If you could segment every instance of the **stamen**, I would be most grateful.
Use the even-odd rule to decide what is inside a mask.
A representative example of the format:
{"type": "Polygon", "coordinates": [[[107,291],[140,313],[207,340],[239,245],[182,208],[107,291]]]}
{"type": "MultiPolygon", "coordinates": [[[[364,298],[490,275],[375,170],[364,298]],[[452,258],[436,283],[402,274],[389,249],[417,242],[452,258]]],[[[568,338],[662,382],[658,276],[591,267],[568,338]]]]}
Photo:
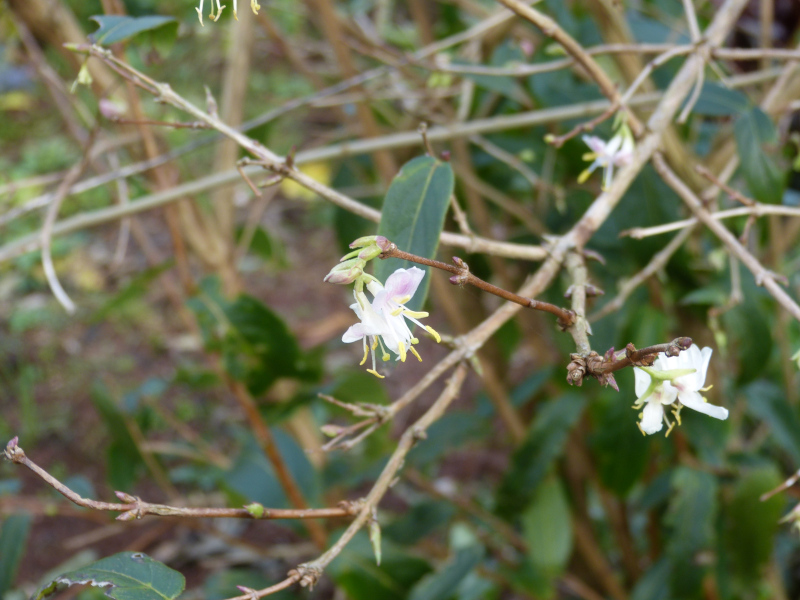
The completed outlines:
{"type": "Polygon", "coordinates": [[[429,312],[419,311],[412,311],[407,309],[403,309],[403,313],[406,317],[419,319],[420,318],[425,318],[429,316],[429,312]]]}
{"type": "Polygon", "coordinates": [[[404,304],[410,300],[412,296],[410,295],[404,295],[406,296],[398,297],[393,297],[392,300],[397,303],[400,304],[404,304]]]}
{"type": "Polygon", "coordinates": [[[383,379],[386,377],[384,376],[379,374],[376,370],[372,369],[367,369],[367,372],[379,378],[379,379],[383,379]]]}
{"type": "Polygon", "coordinates": [[[670,423],[670,425],[666,433],[665,434],[665,438],[667,438],[673,429],[674,429],[675,425],[674,423],[670,423]]]}
{"type": "Polygon", "coordinates": [[[585,161],[594,161],[598,156],[598,154],[594,152],[587,152],[589,153],[584,153],[582,156],[582,160],[585,161]]]}
{"type": "Polygon", "coordinates": [[[647,435],[645,431],[642,428],[639,422],[636,423],[636,424],[643,436],[646,437],[647,435]]]}
{"type": "Polygon", "coordinates": [[[363,358],[359,364],[361,366],[363,366],[366,362],[369,351],[368,344],[367,346],[366,336],[363,340],[364,355],[363,358]]]}
{"type": "Polygon", "coordinates": [[[581,184],[587,181],[590,176],[592,171],[590,169],[586,169],[580,173],[577,179],[578,183],[581,184]]]}
{"type": "Polygon", "coordinates": [[[712,389],[713,388],[713,384],[711,384],[704,388],[700,388],[700,390],[698,391],[706,392],[712,389]]]}
{"type": "Polygon", "coordinates": [[[441,343],[441,337],[433,328],[429,326],[425,326],[426,331],[432,335],[435,339],[437,343],[441,343]]]}
{"type": "Polygon", "coordinates": [[[203,26],[204,28],[202,10],[203,10],[204,0],[200,0],[200,3],[199,8],[196,8],[201,26],[203,26]]]}
{"type": "Polygon", "coordinates": [[[251,8],[256,16],[261,7],[258,2],[258,0],[251,0],[251,8]]]}
{"type": "Polygon", "coordinates": [[[417,344],[419,343],[419,339],[415,337],[412,337],[410,341],[411,344],[417,344]]]}
{"type": "Polygon", "coordinates": [[[403,342],[399,342],[398,345],[399,354],[401,362],[405,362],[406,358],[406,352],[405,345],[403,342]]]}
{"type": "Polygon", "coordinates": [[[417,361],[422,362],[421,356],[418,353],[415,348],[411,347],[410,346],[409,351],[419,360],[417,361]]]}

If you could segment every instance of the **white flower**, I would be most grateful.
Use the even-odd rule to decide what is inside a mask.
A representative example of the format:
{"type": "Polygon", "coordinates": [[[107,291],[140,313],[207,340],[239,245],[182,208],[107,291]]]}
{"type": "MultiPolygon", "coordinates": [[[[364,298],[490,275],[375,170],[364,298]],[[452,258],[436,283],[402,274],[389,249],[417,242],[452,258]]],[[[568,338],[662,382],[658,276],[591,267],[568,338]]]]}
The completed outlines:
{"type": "Polygon", "coordinates": [[[386,361],[390,359],[387,349],[396,355],[396,360],[405,361],[409,351],[421,361],[421,358],[412,346],[420,341],[413,335],[405,320],[406,318],[432,334],[438,343],[441,338],[433,328],[423,325],[418,319],[427,317],[428,313],[411,311],[404,306],[413,296],[425,274],[423,270],[413,267],[409,269],[399,269],[387,278],[385,287],[373,278],[366,286],[374,297],[371,304],[363,291],[354,291],[356,303],[351,306],[361,322],[350,327],[343,336],[342,340],[347,343],[361,340],[364,345],[364,357],[361,364],[365,363],[369,353],[372,357],[372,368],[367,371],[381,378],[376,369],[375,351],[379,346],[382,351],[382,360],[386,361]]]}
{"type": "Polygon", "coordinates": [[[628,166],[633,158],[634,142],[632,134],[627,126],[623,125],[612,139],[607,142],[597,136],[583,136],[582,138],[592,151],[583,156],[583,160],[593,160],[592,164],[578,176],[578,182],[582,183],[587,180],[593,171],[599,167],[604,168],[603,185],[603,190],[608,189],[612,182],[614,167],[628,166]]]}
{"type": "Polygon", "coordinates": [[[680,410],[684,406],[718,419],[725,420],[728,416],[728,409],[710,404],[699,392],[709,389],[703,388],[711,355],[713,349],[706,347],[701,350],[693,343],[690,348],[673,357],[668,357],[663,354],[658,357],[652,367],[634,368],[635,380],[635,391],[638,399],[633,408],[639,409],[643,407],[639,426],[644,434],[652,434],[662,430],[662,422],[667,422],[670,432],[673,426],[669,421],[664,411],[664,406],[671,405],[675,406],[673,413],[680,425],[680,410]]]}

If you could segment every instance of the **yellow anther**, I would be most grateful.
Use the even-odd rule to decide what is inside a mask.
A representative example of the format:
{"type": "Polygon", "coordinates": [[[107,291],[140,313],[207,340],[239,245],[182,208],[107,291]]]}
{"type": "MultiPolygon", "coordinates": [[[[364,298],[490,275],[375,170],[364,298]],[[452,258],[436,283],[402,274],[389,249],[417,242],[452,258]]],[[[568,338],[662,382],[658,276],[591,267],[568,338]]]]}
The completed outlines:
{"type": "Polygon", "coordinates": [[[713,388],[713,384],[711,384],[704,388],[702,388],[698,391],[706,392],[712,389],[713,388]]]}
{"type": "Polygon", "coordinates": [[[645,431],[642,428],[639,422],[636,423],[636,424],[643,436],[646,437],[647,435],[645,431]]]}
{"type": "Polygon", "coordinates": [[[399,342],[398,345],[398,349],[400,357],[401,362],[405,362],[406,358],[406,350],[405,346],[403,342],[399,342]]]}
{"type": "Polygon", "coordinates": [[[404,295],[406,296],[392,298],[392,301],[393,300],[399,304],[403,304],[407,302],[411,299],[412,295],[404,295]]]}
{"type": "Polygon", "coordinates": [[[674,423],[670,423],[670,425],[665,435],[665,438],[668,437],[672,430],[674,429],[675,425],[674,423]]]}
{"type": "Polygon", "coordinates": [[[398,316],[404,312],[404,308],[403,307],[399,307],[395,309],[390,313],[390,314],[395,317],[398,316]]]}
{"type": "Polygon", "coordinates": [[[585,161],[594,161],[598,156],[598,154],[594,152],[590,152],[588,153],[584,153],[582,156],[582,160],[585,161]]]}
{"type": "Polygon", "coordinates": [[[373,342],[371,346],[371,349],[374,350],[378,347],[378,341],[377,337],[374,337],[373,342]]]}
{"type": "Polygon", "coordinates": [[[441,343],[441,337],[433,328],[429,326],[425,326],[426,331],[432,335],[435,339],[437,343],[441,343]]]}
{"type": "Polygon", "coordinates": [[[367,359],[369,353],[369,349],[366,343],[364,343],[364,354],[363,358],[359,364],[360,366],[364,365],[367,359]]]}
{"type": "Polygon", "coordinates": [[[253,10],[254,14],[257,14],[261,7],[258,2],[258,0],[251,0],[251,9],[253,10]]]}
{"type": "Polygon", "coordinates": [[[583,183],[588,180],[588,179],[591,174],[591,173],[588,168],[580,173],[577,179],[578,183],[582,184],[583,183]]]}
{"type": "Polygon", "coordinates": [[[412,311],[405,309],[404,314],[413,318],[418,319],[425,318],[429,316],[429,312],[419,311],[412,311]]]}
{"type": "Polygon", "coordinates": [[[205,27],[204,26],[203,19],[203,16],[200,8],[196,8],[201,26],[205,27]]]}
{"type": "Polygon", "coordinates": [[[367,372],[381,379],[385,378],[385,376],[381,375],[376,371],[373,369],[367,369],[367,372]]]}
{"type": "Polygon", "coordinates": [[[412,337],[410,341],[412,345],[413,344],[417,344],[419,343],[419,339],[415,337],[412,337]]]}
{"type": "Polygon", "coordinates": [[[391,357],[390,356],[385,350],[381,357],[384,362],[385,362],[389,361],[391,357]]]}
{"type": "Polygon", "coordinates": [[[409,349],[412,354],[417,358],[419,362],[422,362],[421,356],[418,353],[415,348],[411,347],[409,349]]]}

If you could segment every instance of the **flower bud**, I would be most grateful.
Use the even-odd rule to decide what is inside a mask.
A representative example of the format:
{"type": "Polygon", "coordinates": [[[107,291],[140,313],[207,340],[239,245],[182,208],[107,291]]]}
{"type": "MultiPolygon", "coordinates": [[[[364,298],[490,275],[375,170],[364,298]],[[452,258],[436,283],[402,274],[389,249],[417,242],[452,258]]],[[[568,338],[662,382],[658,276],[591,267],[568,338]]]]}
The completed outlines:
{"type": "Polygon", "coordinates": [[[368,246],[372,244],[376,243],[378,236],[373,235],[371,236],[364,236],[359,238],[352,242],[349,246],[351,248],[360,248],[368,246]]]}
{"type": "Polygon", "coordinates": [[[355,258],[338,264],[327,274],[323,280],[325,282],[342,285],[354,283],[363,273],[363,269],[365,265],[365,261],[355,258]]]}

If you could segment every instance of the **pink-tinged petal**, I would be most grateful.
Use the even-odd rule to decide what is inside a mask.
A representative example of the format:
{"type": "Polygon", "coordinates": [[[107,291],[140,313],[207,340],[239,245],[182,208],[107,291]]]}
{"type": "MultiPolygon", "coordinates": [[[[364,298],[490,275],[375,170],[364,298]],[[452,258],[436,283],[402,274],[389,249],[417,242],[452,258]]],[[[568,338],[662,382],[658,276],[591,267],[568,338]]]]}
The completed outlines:
{"type": "Polygon", "coordinates": [[[362,340],[367,334],[368,336],[366,329],[362,323],[357,323],[348,328],[341,338],[344,343],[350,343],[362,340]]]}
{"type": "Polygon", "coordinates": [[[651,377],[641,369],[634,367],[635,385],[635,393],[637,398],[641,398],[644,393],[645,393],[651,382],[651,377]]]}
{"type": "Polygon", "coordinates": [[[653,434],[661,430],[663,426],[663,410],[662,405],[658,402],[648,402],[643,409],[642,418],[639,425],[646,434],[653,434]]]}
{"type": "Polygon", "coordinates": [[[679,397],[680,401],[683,405],[696,411],[721,420],[728,419],[729,412],[726,408],[708,403],[703,398],[697,391],[681,393],[679,397]]]}
{"type": "Polygon", "coordinates": [[[611,160],[616,155],[622,144],[623,140],[620,135],[616,135],[606,144],[605,149],[605,153],[611,160]]]}
{"type": "Polygon", "coordinates": [[[398,269],[386,279],[385,288],[390,298],[401,298],[407,296],[413,296],[425,274],[425,271],[416,267],[412,267],[409,269],[398,269]]]}
{"type": "Polygon", "coordinates": [[[600,138],[596,136],[588,136],[584,135],[582,138],[584,142],[593,152],[599,155],[605,154],[606,142],[600,138]]]}

